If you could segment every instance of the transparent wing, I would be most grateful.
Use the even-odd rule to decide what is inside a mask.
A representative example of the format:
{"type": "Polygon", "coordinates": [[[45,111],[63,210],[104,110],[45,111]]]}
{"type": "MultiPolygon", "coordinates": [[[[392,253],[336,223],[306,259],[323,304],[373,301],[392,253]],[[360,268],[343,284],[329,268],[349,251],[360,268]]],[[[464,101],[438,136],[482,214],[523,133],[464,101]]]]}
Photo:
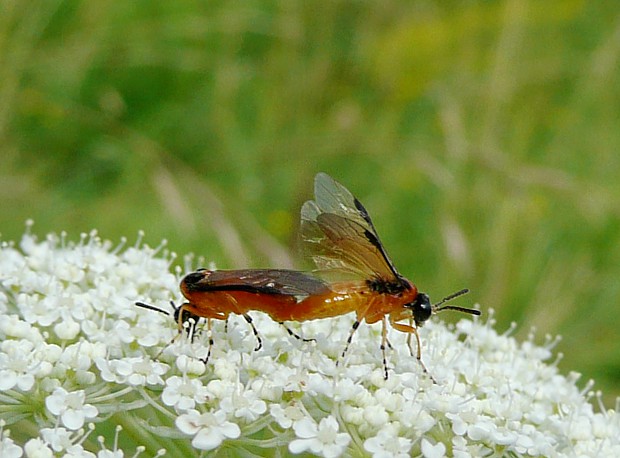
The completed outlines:
{"type": "Polygon", "coordinates": [[[315,179],[315,200],[307,201],[303,206],[301,212],[301,237],[305,253],[312,258],[321,274],[331,278],[351,277],[365,280],[376,278],[390,282],[399,281],[400,277],[384,250],[370,217],[364,207],[346,188],[324,173],[318,173],[315,179]]]}

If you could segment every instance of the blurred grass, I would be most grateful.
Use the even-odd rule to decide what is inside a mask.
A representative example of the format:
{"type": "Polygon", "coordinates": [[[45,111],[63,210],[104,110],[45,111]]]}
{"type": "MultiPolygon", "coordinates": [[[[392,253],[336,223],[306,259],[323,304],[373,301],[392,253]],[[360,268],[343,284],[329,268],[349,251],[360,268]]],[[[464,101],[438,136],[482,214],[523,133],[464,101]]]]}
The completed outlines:
{"type": "Polygon", "coordinates": [[[292,266],[299,207],[310,195],[314,173],[325,170],[352,190],[366,204],[398,269],[436,299],[466,285],[474,291],[468,301],[495,308],[500,330],[517,320],[521,338],[535,325],[540,335],[562,333],[563,371],[576,370],[596,379],[609,404],[620,392],[620,198],[620,72],[620,15],[615,2],[557,1],[440,2],[280,1],[228,2],[219,1],[123,2],[54,0],[0,2],[0,230],[4,240],[19,239],[27,218],[34,218],[36,233],[67,230],[73,239],[95,227],[104,238],[116,240],[145,229],[147,242],[157,246],[163,237],[178,254],[192,251],[222,267],[292,266]]]}

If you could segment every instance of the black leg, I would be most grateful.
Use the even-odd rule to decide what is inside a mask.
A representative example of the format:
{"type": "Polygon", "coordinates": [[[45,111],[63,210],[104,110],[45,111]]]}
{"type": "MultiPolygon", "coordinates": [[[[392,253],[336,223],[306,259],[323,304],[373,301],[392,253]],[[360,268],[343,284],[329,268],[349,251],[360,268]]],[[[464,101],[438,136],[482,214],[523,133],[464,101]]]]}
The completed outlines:
{"type": "Polygon", "coordinates": [[[211,321],[210,317],[207,321],[208,339],[209,337],[208,346],[208,351],[207,356],[203,359],[200,360],[203,362],[206,366],[208,362],[211,355],[212,348],[214,341],[212,331],[211,321]]]}
{"type": "Polygon", "coordinates": [[[307,339],[302,337],[296,333],[288,327],[286,325],[283,321],[278,323],[283,326],[285,328],[289,335],[295,338],[304,342],[309,342],[316,341],[316,339],[310,338],[312,339],[307,339]]]}
{"type": "MultiPolygon", "coordinates": [[[[360,324],[360,322],[356,320],[353,324],[349,335],[344,349],[343,350],[341,354],[341,358],[339,359],[344,359],[345,355],[348,350],[350,344],[351,344],[353,336],[355,332],[358,328],[360,324]]],[[[338,367],[339,361],[339,360],[337,360],[336,364],[338,367]]]]}
{"type": "Polygon", "coordinates": [[[262,340],[255,326],[254,326],[252,318],[247,314],[243,314],[244,318],[251,327],[255,336],[257,340],[257,346],[254,351],[259,351],[262,347],[262,340]]]}
{"type": "Polygon", "coordinates": [[[382,340],[380,348],[381,348],[383,361],[384,373],[384,379],[387,380],[388,378],[388,371],[386,353],[386,343],[392,348],[387,338],[387,326],[386,319],[387,318],[383,317],[382,322],[382,340]]]}

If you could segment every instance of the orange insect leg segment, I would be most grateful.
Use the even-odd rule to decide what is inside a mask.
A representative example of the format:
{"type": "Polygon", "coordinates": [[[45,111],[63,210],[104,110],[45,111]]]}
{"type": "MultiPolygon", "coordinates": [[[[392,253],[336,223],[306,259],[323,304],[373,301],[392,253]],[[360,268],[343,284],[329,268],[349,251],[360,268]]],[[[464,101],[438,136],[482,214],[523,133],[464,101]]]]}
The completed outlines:
{"type": "MultiPolygon", "coordinates": [[[[420,341],[418,333],[416,328],[410,325],[395,322],[391,322],[392,327],[397,330],[408,334],[408,340],[412,334],[415,335],[417,342],[417,356],[416,354],[417,359],[421,359],[421,352],[420,341]]],[[[410,345],[411,352],[412,350],[410,345]]]]}
{"type": "MultiPolygon", "coordinates": [[[[411,339],[412,333],[408,333],[407,338],[407,345],[410,351],[410,355],[413,356],[414,356],[414,352],[412,344],[412,337],[411,339]]],[[[409,326],[413,327],[413,318],[409,318],[409,326]]]]}
{"type": "Polygon", "coordinates": [[[227,319],[231,312],[235,313],[235,310],[221,310],[221,306],[217,309],[211,305],[211,298],[200,297],[194,294],[189,300],[181,306],[181,313],[179,313],[179,317],[181,317],[185,314],[189,313],[191,315],[202,318],[223,320],[227,319]]]}
{"type": "MultiPolygon", "coordinates": [[[[428,371],[421,358],[421,341],[416,327],[409,325],[395,322],[390,318],[391,325],[398,331],[408,333],[410,337],[411,334],[415,335],[417,346],[416,358],[423,369],[424,373],[428,374],[432,381],[436,383],[435,379],[432,376],[428,371]]],[[[411,345],[409,350],[412,352],[411,345]]]]}

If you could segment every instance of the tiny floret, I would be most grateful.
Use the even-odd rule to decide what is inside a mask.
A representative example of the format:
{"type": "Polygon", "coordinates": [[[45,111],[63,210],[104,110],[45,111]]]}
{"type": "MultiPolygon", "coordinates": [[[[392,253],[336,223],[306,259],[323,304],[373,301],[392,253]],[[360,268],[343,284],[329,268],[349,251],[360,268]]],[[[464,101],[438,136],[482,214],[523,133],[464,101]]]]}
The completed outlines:
{"type": "Polygon", "coordinates": [[[339,427],[338,423],[334,417],[329,416],[322,419],[318,424],[309,418],[304,418],[295,422],[293,426],[297,439],[293,440],[289,445],[289,449],[291,453],[298,454],[307,451],[328,458],[332,458],[341,456],[349,444],[351,439],[348,433],[339,433],[339,427]]]}
{"type": "Polygon", "coordinates": [[[364,449],[368,452],[375,458],[406,458],[410,456],[409,452],[412,445],[412,440],[407,438],[399,437],[397,431],[394,431],[394,428],[387,427],[379,431],[377,435],[364,441],[364,449]]]}
{"type": "Polygon", "coordinates": [[[54,415],[59,416],[64,426],[71,430],[77,430],[83,426],[85,419],[95,418],[98,413],[97,407],[85,403],[85,392],[81,390],[73,392],[68,392],[63,388],[57,387],[52,394],[47,397],[45,403],[48,410],[54,415]]]}
{"type": "Polygon", "coordinates": [[[188,435],[193,436],[192,445],[199,450],[212,450],[219,446],[225,439],[235,439],[239,437],[241,432],[239,426],[234,423],[227,421],[226,414],[222,411],[209,412],[201,413],[193,409],[184,414],[180,415],[176,420],[176,424],[180,431],[188,435]]]}
{"type": "Polygon", "coordinates": [[[196,403],[203,404],[208,400],[208,392],[200,380],[177,376],[172,376],[166,380],[166,386],[162,394],[162,400],[164,404],[174,407],[180,411],[192,409],[195,407],[196,403]]]}

